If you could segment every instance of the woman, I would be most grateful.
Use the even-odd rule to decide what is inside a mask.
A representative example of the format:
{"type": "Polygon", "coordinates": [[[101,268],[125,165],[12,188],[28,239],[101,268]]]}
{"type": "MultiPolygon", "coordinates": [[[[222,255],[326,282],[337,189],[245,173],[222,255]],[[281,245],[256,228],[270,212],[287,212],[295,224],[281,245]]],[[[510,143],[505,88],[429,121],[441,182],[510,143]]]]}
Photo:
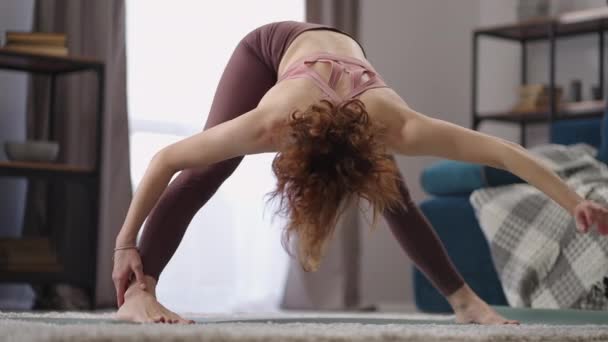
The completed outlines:
{"type": "Polygon", "coordinates": [[[175,251],[191,219],[236,167],[245,155],[267,152],[278,152],[273,164],[278,186],[272,195],[280,199],[280,211],[289,216],[283,243],[288,246],[290,237],[297,237],[296,253],[305,270],[315,270],[318,266],[326,243],[331,236],[340,211],[350,199],[366,198],[376,214],[382,214],[404,250],[453,306],[457,322],[489,324],[518,323],[501,317],[469,288],[455,269],[429,223],[412,201],[391,155],[429,155],[483,164],[508,170],[540,189],[574,215],[579,229],[586,232],[592,224],[599,223],[602,231],[606,233],[607,210],[594,203],[584,200],[518,145],[426,116],[413,110],[380,77],[366,60],[362,47],[348,35],[332,27],[298,22],[279,22],[263,26],[248,34],[237,46],[221,78],[204,131],[167,147],[155,155],[135,194],[122,228],[117,237],[113,278],[116,287],[119,319],[141,322],[188,323],[184,319],[162,306],[156,299],[154,290],[159,275],[175,251]],[[139,248],[135,244],[138,232],[147,217],[139,248]],[[168,185],[173,175],[182,170],[176,179],[168,185]]]}

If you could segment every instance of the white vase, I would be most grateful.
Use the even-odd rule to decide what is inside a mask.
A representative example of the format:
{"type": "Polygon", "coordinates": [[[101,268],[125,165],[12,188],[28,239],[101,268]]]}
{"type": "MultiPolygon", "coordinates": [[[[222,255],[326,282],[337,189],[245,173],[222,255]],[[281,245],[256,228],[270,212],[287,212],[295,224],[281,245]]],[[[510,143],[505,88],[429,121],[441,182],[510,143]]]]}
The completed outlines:
{"type": "Polygon", "coordinates": [[[550,0],[549,14],[552,16],[557,16],[557,15],[576,10],[584,9],[588,7],[588,6],[579,2],[578,6],[576,1],[568,0],[550,0]]]}
{"type": "Polygon", "coordinates": [[[536,17],[541,17],[546,16],[550,14],[550,0],[519,0],[517,8],[518,19],[521,21],[536,17]]]}

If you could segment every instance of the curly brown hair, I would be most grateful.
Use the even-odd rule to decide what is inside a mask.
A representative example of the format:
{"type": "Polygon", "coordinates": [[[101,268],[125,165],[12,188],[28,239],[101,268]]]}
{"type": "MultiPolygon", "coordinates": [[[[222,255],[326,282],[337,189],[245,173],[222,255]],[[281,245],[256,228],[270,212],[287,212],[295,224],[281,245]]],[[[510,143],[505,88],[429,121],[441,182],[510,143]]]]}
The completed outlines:
{"type": "Polygon", "coordinates": [[[314,271],[318,269],[326,244],[332,236],[339,217],[350,200],[362,198],[368,201],[373,211],[373,226],[379,213],[402,204],[396,177],[398,170],[393,159],[386,153],[384,145],[378,139],[386,130],[371,120],[363,102],[355,98],[336,105],[326,100],[310,106],[307,110],[293,112],[279,133],[281,145],[272,165],[273,171],[277,179],[277,188],[270,194],[270,200],[280,197],[278,213],[288,217],[288,222],[283,233],[282,243],[287,252],[293,256],[290,246],[290,241],[293,236],[297,236],[297,255],[303,270],[314,271]]]}

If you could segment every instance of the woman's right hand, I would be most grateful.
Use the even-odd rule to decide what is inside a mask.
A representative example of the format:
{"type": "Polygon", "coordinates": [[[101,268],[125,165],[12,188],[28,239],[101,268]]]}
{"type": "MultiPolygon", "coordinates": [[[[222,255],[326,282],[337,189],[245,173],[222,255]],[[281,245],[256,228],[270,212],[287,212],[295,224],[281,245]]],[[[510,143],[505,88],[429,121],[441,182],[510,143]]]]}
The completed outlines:
{"type": "Polygon", "coordinates": [[[114,264],[112,276],[116,291],[117,301],[117,306],[120,308],[124,302],[124,295],[131,282],[133,275],[135,275],[135,281],[137,282],[140,289],[145,290],[146,287],[141,258],[137,249],[124,249],[114,251],[114,264]]]}
{"type": "Polygon", "coordinates": [[[598,231],[601,235],[608,235],[608,208],[598,203],[588,200],[584,200],[577,205],[574,210],[574,215],[576,222],[576,227],[579,232],[586,233],[590,231],[591,227],[595,225],[598,231]]]}

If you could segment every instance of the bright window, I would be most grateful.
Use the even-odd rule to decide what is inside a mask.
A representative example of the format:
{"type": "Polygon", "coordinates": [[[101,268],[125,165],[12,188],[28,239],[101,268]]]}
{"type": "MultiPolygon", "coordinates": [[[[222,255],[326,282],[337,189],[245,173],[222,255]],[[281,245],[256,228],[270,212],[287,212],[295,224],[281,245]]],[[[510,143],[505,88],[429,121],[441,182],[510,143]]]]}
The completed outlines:
{"type": "MultiPolygon", "coordinates": [[[[304,0],[265,0],[261,1],[235,0],[210,1],[190,0],[129,0],[127,4],[128,88],[132,179],[135,188],[144,174],[151,157],[162,147],[200,131],[204,125],[218,81],[232,51],[240,39],[254,28],[273,21],[304,19],[304,0]]],[[[274,208],[265,205],[265,194],[272,190],[275,183],[270,167],[273,154],[264,154],[246,157],[238,168],[193,220],[177,252],[161,276],[157,292],[160,300],[172,309],[180,311],[217,311],[276,308],[282,292],[287,265],[287,258],[279,242],[282,219],[271,220],[274,208]]]]}

